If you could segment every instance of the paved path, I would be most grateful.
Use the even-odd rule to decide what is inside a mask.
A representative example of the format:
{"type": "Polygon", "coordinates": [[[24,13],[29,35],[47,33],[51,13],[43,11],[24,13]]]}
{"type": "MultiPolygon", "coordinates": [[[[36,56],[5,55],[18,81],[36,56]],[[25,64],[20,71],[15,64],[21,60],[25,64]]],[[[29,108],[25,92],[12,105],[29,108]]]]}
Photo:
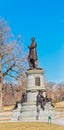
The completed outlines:
{"type": "MultiPolygon", "coordinates": [[[[54,124],[62,126],[64,126],[64,119],[54,119],[56,120],[52,120],[51,123],[54,124]]],[[[0,121],[0,123],[2,123],[7,122],[5,123],[10,122],[23,122],[21,121],[15,121],[7,120],[9,121],[5,120],[2,120],[4,121],[0,121]]],[[[43,120],[43,122],[49,122],[44,120],[43,120]]],[[[36,121],[37,122],[42,122],[40,121],[36,121]]],[[[34,121],[32,121],[32,122],[36,122],[34,121]]],[[[26,120],[25,122],[27,122],[26,120]]],[[[29,122],[31,122],[30,120],[29,122]]]]}
{"type": "MultiPolygon", "coordinates": [[[[0,123],[3,122],[1,123],[6,122],[23,122],[21,121],[11,121],[11,112],[2,112],[4,113],[0,113],[0,123]],[[8,119],[9,119],[9,120],[8,121],[8,119]]],[[[54,124],[64,126],[64,118],[59,118],[51,120],[51,123],[54,124]]],[[[36,121],[37,122],[48,122],[48,120],[44,120],[42,121],[36,121]]],[[[34,121],[32,121],[32,122],[36,122],[34,121]]],[[[27,122],[26,120],[25,122],[27,122]]],[[[29,122],[30,122],[30,121],[29,120],[29,122]]]]}
{"type": "Polygon", "coordinates": [[[53,119],[52,123],[55,124],[59,125],[64,126],[64,117],[63,119],[59,118],[54,120],[53,119]]]}

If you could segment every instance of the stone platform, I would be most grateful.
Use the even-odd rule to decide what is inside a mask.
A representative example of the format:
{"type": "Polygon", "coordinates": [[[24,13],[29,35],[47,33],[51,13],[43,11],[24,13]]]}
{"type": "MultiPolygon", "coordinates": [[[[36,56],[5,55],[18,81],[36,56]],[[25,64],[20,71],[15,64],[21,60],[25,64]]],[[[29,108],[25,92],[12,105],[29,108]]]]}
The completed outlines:
{"type": "Polygon", "coordinates": [[[56,113],[54,108],[52,106],[51,108],[51,104],[50,106],[48,102],[45,106],[44,112],[41,108],[39,109],[40,111],[41,112],[37,113],[37,108],[35,102],[31,103],[32,102],[29,103],[24,103],[24,105],[21,109],[20,114],[18,118],[20,121],[35,121],[40,120],[38,121],[48,120],[48,118],[50,115],[52,119],[55,119],[56,117],[56,113]],[[38,115],[38,120],[37,118],[38,115]]]}

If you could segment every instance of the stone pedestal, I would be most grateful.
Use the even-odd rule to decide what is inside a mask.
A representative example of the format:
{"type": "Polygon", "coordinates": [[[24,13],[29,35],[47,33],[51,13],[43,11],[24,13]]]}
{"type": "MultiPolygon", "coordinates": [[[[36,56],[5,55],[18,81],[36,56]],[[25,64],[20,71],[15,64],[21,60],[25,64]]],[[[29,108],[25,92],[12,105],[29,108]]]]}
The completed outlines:
{"type": "Polygon", "coordinates": [[[26,89],[27,95],[27,103],[23,103],[23,104],[19,118],[19,120],[24,121],[32,121],[36,120],[37,112],[36,101],[36,97],[38,93],[39,90],[43,90],[44,91],[45,90],[44,85],[44,70],[42,69],[35,69],[31,70],[27,70],[26,74],[27,78],[27,85],[26,89]]]}
{"type": "Polygon", "coordinates": [[[36,101],[36,97],[39,90],[45,90],[44,85],[44,70],[42,69],[35,69],[31,70],[27,70],[26,74],[27,76],[27,89],[26,87],[27,95],[27,102],[35,102],[36,101]]]}
{"type": "Polygon", "coordinates": [[[37,112],[36,101],[36,97],[38,93],[39,90],[46,91],[46,88],[44,86],[44,70],[42,69],[34,69],[32,70],[27,70],[26,74],[27,78],[27,84],[26,88],[27,96],[27,101],[25,104],[24,102],[20,111],[20,115],[18,117],[19,120],[22,121],[37,121],[38,118],[39,121],[43,121],[48,120],[48,116],[51,116],[49,115],[53,116],[54,119],[55,112],[53,107],[51,107],[50,103],[45,103],[47,104],[43,107],[45,108],[44,111],[40,108],[40,110],[38,114],[37,112]]]}

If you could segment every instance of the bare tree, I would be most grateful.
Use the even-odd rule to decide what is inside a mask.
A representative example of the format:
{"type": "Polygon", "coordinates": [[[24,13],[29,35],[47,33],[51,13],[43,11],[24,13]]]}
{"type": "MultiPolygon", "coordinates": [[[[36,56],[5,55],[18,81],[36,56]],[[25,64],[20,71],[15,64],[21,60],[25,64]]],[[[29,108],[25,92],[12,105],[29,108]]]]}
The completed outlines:
{"type": "Polygon", "coordinates": [[[18,36],[16,40],[15,39],[11,32],[11,28],[9,27],[7,22],[3,19],[0,19],[0,110],[2,110],[2,91],[3,85],[2,87],[3,81],[5,82],[10,81],[14,82],[15,81],[17,82],[21,77],[21,80],[24,76],[26,61],[26,56],[24,52],[23,53],[22,39],[20,35],[18,36]]]}

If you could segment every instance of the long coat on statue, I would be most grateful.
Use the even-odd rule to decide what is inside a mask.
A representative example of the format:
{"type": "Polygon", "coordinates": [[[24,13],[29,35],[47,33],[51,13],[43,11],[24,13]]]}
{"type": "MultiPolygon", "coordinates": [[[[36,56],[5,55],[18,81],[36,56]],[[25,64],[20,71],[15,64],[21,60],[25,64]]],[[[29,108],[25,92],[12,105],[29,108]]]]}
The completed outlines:
{"type": "Polygon", "coordinates": [[[34,40],[31,45],[32,46],[28,46],[30,50],[29,52],[28,59],[30,60],[31,59],[38,60],[38,58],[36,48],[37,44],[34,40]]]}

